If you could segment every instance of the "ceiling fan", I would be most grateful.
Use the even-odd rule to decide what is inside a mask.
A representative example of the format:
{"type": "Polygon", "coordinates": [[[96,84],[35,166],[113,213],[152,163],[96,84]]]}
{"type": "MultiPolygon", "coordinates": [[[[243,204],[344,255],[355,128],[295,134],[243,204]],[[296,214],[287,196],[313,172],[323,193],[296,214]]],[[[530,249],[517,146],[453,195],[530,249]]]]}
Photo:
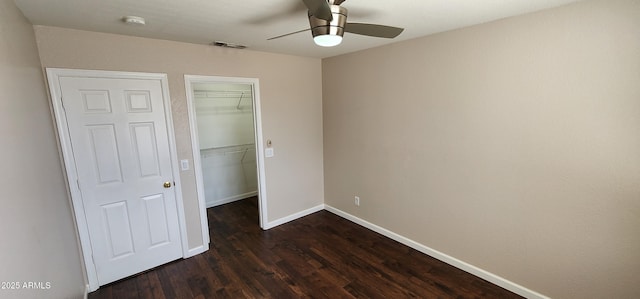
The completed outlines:
{"type": "Polygon", "coordinates": [[[341,43],[344,32],[368,36],[384,38],[394,38],[400,34],[405,29],[396,27],[375,24],[361,23],[347,23],[348,10],[340,5],[346,0],[302,0],[308,9],[308,15],[310,28],[297,31],[274,37],[267,39],[271,40],[310,30],[313,36],[314,41],[317,45],[327,47],[337,46],[341,43]]]}

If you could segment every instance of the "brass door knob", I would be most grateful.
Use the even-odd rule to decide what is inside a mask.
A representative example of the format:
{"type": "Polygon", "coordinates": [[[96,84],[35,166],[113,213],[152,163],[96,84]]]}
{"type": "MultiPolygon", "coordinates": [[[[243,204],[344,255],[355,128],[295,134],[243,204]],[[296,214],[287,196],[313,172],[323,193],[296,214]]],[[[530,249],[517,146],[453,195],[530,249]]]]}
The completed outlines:
{"type": "Polygon", "coordinates": [[[170,188],[171,186],[171,182],[167,181],[166,182],[165,181],[163,185],[164,187],[165,188],[170,188]]]}

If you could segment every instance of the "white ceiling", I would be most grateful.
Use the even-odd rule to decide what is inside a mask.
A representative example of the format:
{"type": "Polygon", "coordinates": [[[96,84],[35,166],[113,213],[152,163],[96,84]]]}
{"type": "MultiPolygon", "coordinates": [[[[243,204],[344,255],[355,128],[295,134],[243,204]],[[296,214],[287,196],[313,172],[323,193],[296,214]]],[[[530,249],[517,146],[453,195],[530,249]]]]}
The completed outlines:
{"type": "Polygon", "coordinates": [[[268,38],[299,30],[309,28],[305,7],[301,0],[83,0],[15,0],[17,5],[34,25],[45,25],[178,41],[200,44],[209,44],[215,40],[246,45],[251,50],[324,58],[477,24],[558,6],[582,0],[348,0],[341,5],[349,9],[349,22],[373,23],[406,28],[401,35],[392,40],[362,36],[346,33],[342,44],[332,48],[324,48],[314,45],[310,32],[302,32],[268,42],[268,38]],[[120,19],[128,14],[146,18],[146,26],[125,25],[120,19]]]}

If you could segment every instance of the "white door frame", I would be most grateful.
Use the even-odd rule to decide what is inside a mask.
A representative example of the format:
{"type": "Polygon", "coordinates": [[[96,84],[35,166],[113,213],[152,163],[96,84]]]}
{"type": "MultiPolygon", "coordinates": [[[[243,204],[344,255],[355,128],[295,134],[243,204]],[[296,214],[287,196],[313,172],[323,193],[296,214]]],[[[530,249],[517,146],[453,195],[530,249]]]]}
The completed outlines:
{"type": "Polygon", "coordinates": [[[78,232],[85,269],[88,281],[89,291],[96,291],[99,286],[95,264],[93,260],[88,225],[85,215],[82,197],[78,183],[78,178],[67,121],[61,96],[60,78],[67,77],[103,78],[124,79],[160,80],[161,84],[169,144],[169,148],[171,156],[172,174],[175,182],[174,189],[179,221],[183,258],[188,256],[188,242],[186,230],[186,223],[180,178],[179,166],[176,147],[167,78],[167,74],[157,73],[147,73],[125,72],[47,68],[46,70],[49,88],[51,95],[52,104],[65,170],[78,232]]]}
{"type": "Polygon", "coordinates": [[[236,83],[252,85],[253,93],[253,106],[254,126],[256,150],[256,161],[258,169],[258,190],[260,227],[264,229],[268,227],[266,187],[264,159],[264,147],[262,129],[261,107],[260,102],[259,82],[258,78],[227,77],[213,76],[185,75],[185,87],[188,105],[188,111],[190,126],[195,174],[196,175],[197,193],[202,209],[206,209],[201,161],[200,156],[199,138],[197,126],[195,105],[192,84],[197,83],[236,83]]]}

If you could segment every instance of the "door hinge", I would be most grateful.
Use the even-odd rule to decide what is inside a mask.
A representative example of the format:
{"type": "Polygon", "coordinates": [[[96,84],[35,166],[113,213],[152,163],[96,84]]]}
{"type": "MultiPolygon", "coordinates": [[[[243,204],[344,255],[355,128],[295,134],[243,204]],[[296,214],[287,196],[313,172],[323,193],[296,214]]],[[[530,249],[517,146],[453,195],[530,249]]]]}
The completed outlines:
{"type": "Polygon", "coordinates": [[[78,189],[79,190],[81,190],[79,180],[78,178],[76,181],[78,189]]]}

